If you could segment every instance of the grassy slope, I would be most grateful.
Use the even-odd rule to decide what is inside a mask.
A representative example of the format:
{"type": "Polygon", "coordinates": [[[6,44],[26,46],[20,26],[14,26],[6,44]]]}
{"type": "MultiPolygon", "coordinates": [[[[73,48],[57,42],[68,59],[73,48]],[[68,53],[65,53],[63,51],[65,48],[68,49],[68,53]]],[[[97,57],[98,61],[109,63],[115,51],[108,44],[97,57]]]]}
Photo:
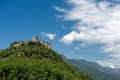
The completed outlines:
{"type": "Polygon", "coordinates": [[[62,60],[62,58],[54,51],[50,49],[45,48],[42,44],[38,43],[29,42],[29,44],[27,45],[23,45],[16,47],[11,46],[10,48],[4,50],[0,50],[0,80],[94,80],[91,77],[81,72],[80,72],[75,68],[71,66],[62,60]]]}

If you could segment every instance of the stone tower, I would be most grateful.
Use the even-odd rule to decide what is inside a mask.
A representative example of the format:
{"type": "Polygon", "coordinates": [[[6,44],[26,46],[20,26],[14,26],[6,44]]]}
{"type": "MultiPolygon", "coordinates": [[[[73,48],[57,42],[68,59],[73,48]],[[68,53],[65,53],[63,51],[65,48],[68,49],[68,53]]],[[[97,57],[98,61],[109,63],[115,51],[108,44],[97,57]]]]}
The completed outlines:
{"type": "Polygon", "coordinates": [[[21,40],[20,42],[19,40],[19,44],[23,44],[25,43],[21,40]]]}
{"type": "Polygon", "coordinates": [[[37,36],[33,36],[32,41],[35,42],[39,42],[38,37],[37,36]]]}

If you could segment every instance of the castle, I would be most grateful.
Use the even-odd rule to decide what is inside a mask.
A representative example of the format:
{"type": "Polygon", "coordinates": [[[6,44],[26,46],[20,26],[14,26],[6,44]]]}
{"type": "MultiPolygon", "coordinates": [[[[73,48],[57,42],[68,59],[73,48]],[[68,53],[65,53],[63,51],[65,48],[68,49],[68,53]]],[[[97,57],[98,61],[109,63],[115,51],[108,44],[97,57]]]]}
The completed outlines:
{"type": "MultiPolygon", "coordinates": [[[[39,43],[39,42],[45,46],[45,47],[50,49],[51,48],[51,44],[48,42],[43,41],[39,41],[37,36],[33,36],[32,41],[32,42],[39,43]]],[[[19,46],[23,44],[26,44],[27,46],[28,43],[21,40],[21,41],[18,42],[13,44],[12,46],[19,46]]]]}

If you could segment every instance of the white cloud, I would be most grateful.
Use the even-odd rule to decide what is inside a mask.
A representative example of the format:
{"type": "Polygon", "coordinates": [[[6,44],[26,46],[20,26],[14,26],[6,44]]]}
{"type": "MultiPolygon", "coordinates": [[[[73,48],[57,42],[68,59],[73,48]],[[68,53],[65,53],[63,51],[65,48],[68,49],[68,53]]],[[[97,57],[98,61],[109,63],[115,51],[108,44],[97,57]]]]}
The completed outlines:
{"type": "Polygon", "coordinates": [[[53,40],[56,36],[56,34],[47,33],[49,34],[42,32],[44,33],[41,33],[43,37],[47,37],[51,40],[53,40]]]}
{"type": "Polygon", "coordinates": [[[69,45],[75,40],[78,35],[79,34],[75,31],[70,32],[72,33],[65,35],[67,36],[62,37],[64,38],[59,41],[62,41],[69,45]]]}
{"type": "Polygon", "coordinates": [[[117,68],[120,68],[119,63],[120,59],[112,58],[107,60],[103,60],[97,61],[97,62],[106,67],[107,66],[108,67],[112,67],[113,69],[112,65],[113,66],[117,68]]]}
{"type": "Polygon", "coordinates": [[[60,12],[64,12],[67,11],[63,8],[60,8],[56,6],[53,8],[60,12]]]}
{"type": "MultiPolygon", "coordinates": [[[[105,44],[102,47],[103,51],[107,53],[108,53],[109,57],[116,59],[113,61],[116,63],[111,62],[111,60],[107,60],[104,62],[110,62],[111,64],[115,64],[115,65],[120,67],[119,61],[118,61],[120,58],[120,5],[118,4],[114,5],[110,2],[106,1],[102,1],[98,2],[95,0],[67,0],[67,3],[73,7],[68,8],[70,9],[65,8],[61,8],[57,7],[56,10],[61,11],[59,12],[63,13],[61,17],[59,16],[59,17],[63,19],[67,21],[76,21],[74,28],[76,28],[75,30],[63,36],[64,37],[60,40],[66,44],[72,44],[72,42],[77,41],[83,41],[84,43],[95,44],[95,43],[100,44],[105,44]]],[[[103,65],[106,65],[104,64],[100,63],[103,65]]]]}

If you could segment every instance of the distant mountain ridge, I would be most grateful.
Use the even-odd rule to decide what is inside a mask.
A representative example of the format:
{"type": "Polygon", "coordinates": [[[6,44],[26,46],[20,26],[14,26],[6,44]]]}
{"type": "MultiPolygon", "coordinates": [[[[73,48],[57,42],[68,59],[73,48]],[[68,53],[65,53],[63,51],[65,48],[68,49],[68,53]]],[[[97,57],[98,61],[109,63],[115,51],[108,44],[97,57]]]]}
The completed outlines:
{"type": "Polygon", "coordinates": [[[120,80],[120,69],[109,68],[107,67],[103,67],[98,64],[94,62],[89,62],[85,60],[79,59],[68,59],[63,55],[61,55],[64,60],[73,66],[77,67],[79,70],[84,72],[90,75],[96,80],[120,80]]]}

